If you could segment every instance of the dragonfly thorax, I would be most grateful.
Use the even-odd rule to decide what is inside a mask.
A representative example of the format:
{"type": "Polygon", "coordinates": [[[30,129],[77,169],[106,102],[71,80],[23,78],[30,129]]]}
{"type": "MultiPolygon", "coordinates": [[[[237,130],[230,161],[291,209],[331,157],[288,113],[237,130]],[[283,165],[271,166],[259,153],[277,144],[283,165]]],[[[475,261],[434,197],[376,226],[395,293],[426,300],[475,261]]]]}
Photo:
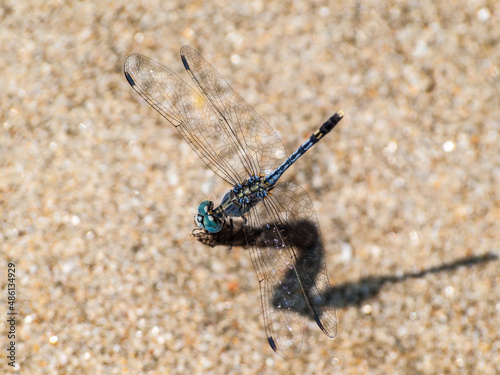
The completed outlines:
{"type": "Polygon", "coordinates": [[[200,204],[198,208],[198,213],[195,218],[196,223],[200,228],[205,229],[209,232],[216,233],[221,230],[226,217],[241,217],[268,195],[269,186],[265,181],[264,176],[260,176],[253,175],[248,179],[234,186],[223,198],[219,206],[215,208],[213,202],[209,201],[205,201],[200,204]]]}
{"type": "Polygon", "coordinates": [[[224,216],[242,216],[268,195],[269,187],[265,182],[263,177],[253,175],[248,179],[234,186],[224,197],[220,205],[216,210],[219,209],[222,211],[224,216]]]}

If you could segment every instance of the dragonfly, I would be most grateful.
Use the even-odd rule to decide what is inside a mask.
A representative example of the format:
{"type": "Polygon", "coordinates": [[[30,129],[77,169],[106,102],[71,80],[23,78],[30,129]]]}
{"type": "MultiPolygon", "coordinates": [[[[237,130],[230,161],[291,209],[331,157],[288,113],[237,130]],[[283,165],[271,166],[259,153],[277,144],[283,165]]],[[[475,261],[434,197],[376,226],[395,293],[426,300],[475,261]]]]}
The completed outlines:
{"type": "Polygon", "coordinates": [[[327,271],[319,225],[311,200],[305,190],[293,182],[278,182],[285,171],[335,127],[344,115],[343,111],[336,112],[295,151],[288,157],[284,146],[277,134],[204,58],[195,49],[184,45],[180,51],[181,61],[199,90],[194,89],[167,67],[142,55],[132,53],[124,62],[125,77],[134,90],[175,128],[203,162],[230,187],[218,206],[207,200],[200,203],[194,220],[200,231],[199,238],[202,242],[216,244],[236,242],[237,234],[243,232],[243,242],[248,248],[259,283],[264,322],[268,343],[277,354],[285,358],[296,357],[300,351],[307,319],[314,320],[322,331],[332,340],[337,334],[337,318],[327,271]],[[240,231],[236,231],[239,219],[240,231]]]}

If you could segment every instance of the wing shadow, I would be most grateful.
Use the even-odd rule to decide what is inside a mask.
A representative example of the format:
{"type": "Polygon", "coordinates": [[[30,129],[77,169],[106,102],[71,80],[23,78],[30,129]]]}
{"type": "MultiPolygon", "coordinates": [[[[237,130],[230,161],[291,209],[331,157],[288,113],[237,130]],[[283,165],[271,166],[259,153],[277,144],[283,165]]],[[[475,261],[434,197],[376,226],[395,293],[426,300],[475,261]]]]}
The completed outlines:
{"type": "MultiPolygon", "coordinates": [[[[344,308],[352,306],[359,306],[367,301],[376,297],[381,289],[389,285],[412,279],[422,278],[429,274],[453,271],[461,267],[470,267],[497,260],[498,256],[491,252],[480,255],[459,258],[452,262],[446,263],[415,272],[409,272],[397,275],[387,275],[363,277],[357,281],[343,283],[329,288],[322,296],[327,305],[333,305],[337,308],[344,308]]],[[[314,224],[304,219],[287,225],[288,241],[293,244],[298,251],[296,263],[304,262],[304,254],[313,251],[324,257],[322,240],[317,228],[314,224]]],[[[221,232],[213,234],[200,230],[192,234],[199,241],[211,247],[220,246],[235,246],[248,247],[245,238],[243,227],[243,220],[235,220],[229,219],[221,232]]],[[[266,242],[264,226],[260,228],[251,228],[257,247],[266,247],[266,242]]],[[[291,290],[300,290],[295,272],[292,270],[284,276],[283,281],[291,290]]],[[[313,319],[309,309],[302,298],[297,298],[297,303],[294,307],[294,310],[313,319]]],[[[313,267],[307,265],[308,272],[312,273],[314,280],[321,266],[313,267]]],[[[273,305],[279,304],[279,291],[273,300],[273,305]]]]}

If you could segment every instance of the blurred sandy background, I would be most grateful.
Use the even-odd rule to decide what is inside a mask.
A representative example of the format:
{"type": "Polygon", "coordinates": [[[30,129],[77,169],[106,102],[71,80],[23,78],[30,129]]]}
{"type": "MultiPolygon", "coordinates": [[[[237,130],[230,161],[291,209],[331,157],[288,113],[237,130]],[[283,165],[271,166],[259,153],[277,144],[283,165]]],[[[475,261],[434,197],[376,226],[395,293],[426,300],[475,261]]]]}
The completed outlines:
{"type": "MultiPolygon", "coordinates": [[[[497,1],[348,2],[318,1],[114,1],[110,2],[7,0],[0,4],[0,180],[1,298],[0,347],[6,346],[6,262],[17,264],[17,358],[20,374],[500,374],[500,131],[500,7],[497,1]],[[183,43],[197,48],[280,135],[289,153],[334,112],[344,108],[346,116],[337,128],[287,172],[285,179],[303,185],[314,202],[325,242],[328,273],[337,298],[338,336],[331,342],[312,321],[308,323],[300,356],[286,361],[275,355],[267,343],[262,320],[257,279],[245,249],[205,248],[190,236],[197,204],[204,199],[219,200],[228,188],[196,156],[175,130],[130,88],[122,73],[123,60],[132,52],[142,53],[168,66],[190,83],[178,55],[183,43]]],[[[0,372],[12,373],[2,350],[0,372]]]]}

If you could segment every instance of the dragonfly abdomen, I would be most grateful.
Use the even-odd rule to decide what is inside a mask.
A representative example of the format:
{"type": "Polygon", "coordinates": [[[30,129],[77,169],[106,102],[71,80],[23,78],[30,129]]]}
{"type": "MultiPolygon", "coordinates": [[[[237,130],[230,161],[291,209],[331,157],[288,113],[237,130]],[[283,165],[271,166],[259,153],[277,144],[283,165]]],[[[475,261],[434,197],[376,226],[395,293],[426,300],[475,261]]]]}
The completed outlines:
{"type": "Polygon", "coordinates": [[[343,118],[344,112],[342,109],[332,116],[315,132],[310,136],[308,140],[301,145],[287,160],[271,173],[267,175],[264,182],[270,186],[275,185],[284,172],[308,150],[328,133],[332,130],[339,121],[343,118]]]}

